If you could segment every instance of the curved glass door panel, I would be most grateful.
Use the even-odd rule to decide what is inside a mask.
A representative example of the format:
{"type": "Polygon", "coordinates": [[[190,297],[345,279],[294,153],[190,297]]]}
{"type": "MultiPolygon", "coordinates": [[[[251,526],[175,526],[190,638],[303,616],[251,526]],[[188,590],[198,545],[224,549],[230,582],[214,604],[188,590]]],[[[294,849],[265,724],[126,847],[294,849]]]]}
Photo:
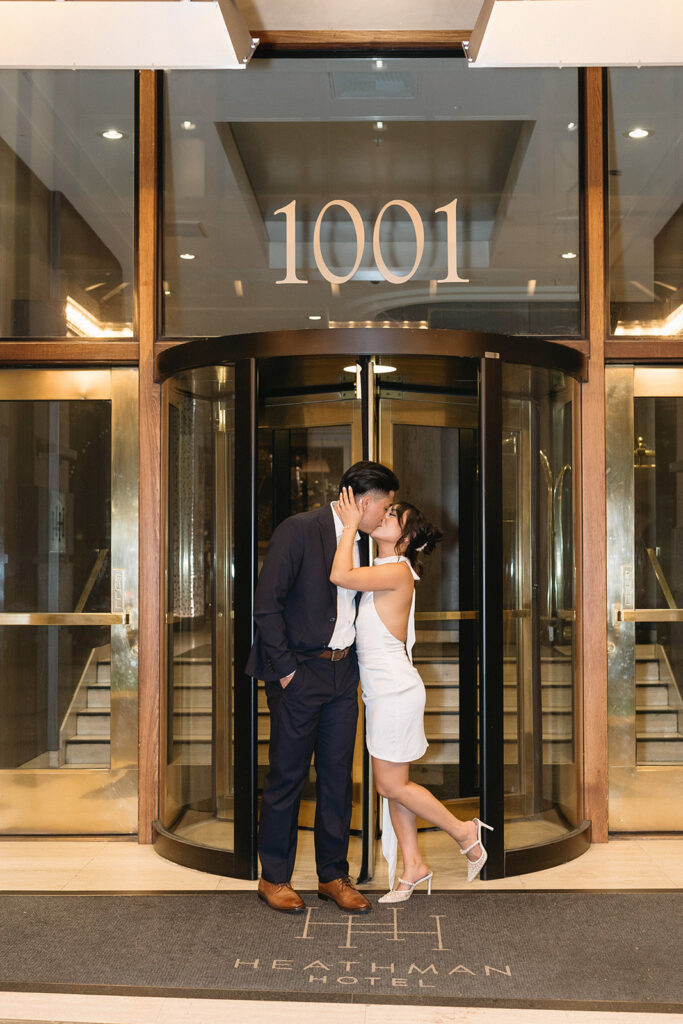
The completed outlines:
{"type": "Polygon", "coordinates": [[[575,714],[574,641],[573,416],[574,381],[558,371],[503,365],[502,495],[503,499],[503,645],[505,824],[505,849],[517,849],[565,835],[579,824],[577,733],[575,714]]]}
{"type": "Polygon", "coordinates": [[[162,823],[182,839],[231,852],[234,839],[233,673],[232,587],[234,480],[234,374],[230,366],[188,371],[164,387],[167,440],[166,500],[167,504],[166,646],[167,670],[164,786],[162,790],[162,823]]]}
{"type": "Polygon", "coordinates": [[[430,745],[422,759],[411,767],[411,779],[426,786],[462,818],[479,814],[477,624],[475,572],[479,512],[476,484],[479,409],[478,390],[478,363],[474,360],[423,360],[386,356],[380,362],[394,366],[394,372],[377,374],[378,460],[392,466],[401,482],[398,498],[416,504],[443,532],[443,541],[425,562],[422,578],[416,589],[416,643],[413,659],[426,687],[425,731],[430,745]]]}
{"type": "MultiPolygon", "coordinates": [[[[259,368],[257,521],[258,525],[258,567],[260,571],[274,528],[286,517],[331,503],[337,498],[339,481],[345,469],[363,457],[360,406],[356,393],[356,373],[343,370],[349,362],[341,357],[321,357],[304,361],[278,358],[261,361],[259,368]]],[[[258,793],[260,797],[268,766],[268,748],[270,737],[270,721],[263,681],[258,681],[258,793]]],[[[357,836],[362,828],[361,808],[363,733],[359,728],[354,754],[353,767],[354,798],[351,827],[357,836]]],[[[316,769],[312,765],[302,792],[299,819],[300,827],[310,828],[314,825],[316,769]]],[[[359,867],[358,843],[353,841],[349,859],[354,867],[359,867]]]]}

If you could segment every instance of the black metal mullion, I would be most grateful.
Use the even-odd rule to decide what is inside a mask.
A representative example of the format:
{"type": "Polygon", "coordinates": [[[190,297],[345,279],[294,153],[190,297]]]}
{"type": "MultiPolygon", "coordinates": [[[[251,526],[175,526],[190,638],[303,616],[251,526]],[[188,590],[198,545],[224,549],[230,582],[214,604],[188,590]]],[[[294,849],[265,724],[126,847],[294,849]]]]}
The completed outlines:
{"type": "Polygon", "coordinates": [[[502,470],[502,368],[500,359],[494,354],[481,359],[480,404],[480,504],[481,514],[480,569],[481,591],[480,624],[480,691],[481,779],[480,816],[495,830],[484,834],[489,859],[482,873],[484,880],[503,877],[505,869],[504,834],[503,669],[503,609],[502,470]]]}
{"type": "Polygon", "coordinates": [[[257,573],[257,366],[255,358],[235,362],[235,483],[234,536],[234,759],[236,764],[234,803],[234,843],[235,873],[236,877],[257,878],[257,681],[244,673],[253,639],[253,604],[257,573]]]}
{"type": "MultiPolygon", "coordinates": [[[[477,645],[477,623],[472,620],[460,620],[459,627],[459,780],[458,794],[460,798],[476,795],[479,789],[478,756],[477,645]]],[[[458,481],[459,485],[458,517],[459,569],[459,610],[472,610],[477,607],[476,580],[477,525],[476,455],[475,432],[470,429],[459,429],[458,481]]]]}
{"type": "MultiPolygon", "coordinates": [[[[361,863],[357,880],[358,884],[370,881],[373,875],[376,815],[374,810],[377,799],[371,777],[371,761],[366,742],[364,729],[363,742],[361,794],[362,817],[361,834],[361,863]]],[[[374,371],[369,357],[365,356],[359,360],[361,368],[361,413],[362,459],[371,460],[376,457],[376,434],[374,410],[375,394],[374,371]]],[[[366,565],[369,561],[369,538],[363,537],[361,544],[361,561],[366,565]]]]}

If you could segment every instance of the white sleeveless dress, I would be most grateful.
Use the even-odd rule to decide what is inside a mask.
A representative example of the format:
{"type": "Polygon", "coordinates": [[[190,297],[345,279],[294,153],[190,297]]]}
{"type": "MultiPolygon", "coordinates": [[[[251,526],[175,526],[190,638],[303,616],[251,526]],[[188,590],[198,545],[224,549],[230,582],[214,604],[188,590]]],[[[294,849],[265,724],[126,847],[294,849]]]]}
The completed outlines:
{"type": "MultiPolygon", "coordinates": [[[[419,673],[412,663],[412,651],[415,641],[415,593],[412,599],[405,645],[390,632],[380,618],[375,607],[373,591],[366,591],[361,597],[356,622],[356,649],[359,665],[362,696],[365,705],[366,741],[369,753],[376,758],[397,763],[412,762],[422,757],[428,746],[424,728],[425,688],[419,673]]],[[[397,856],[397,841],[390,819],[388,801],[384,798],[382,810],[382,848],[389,867],[389,885],[393,887],[397,856]]],[[[419,579],[406,556],[391,556],[374,560],[374,566],[394,562],[406,562],[415,580],[419,579]]]]}

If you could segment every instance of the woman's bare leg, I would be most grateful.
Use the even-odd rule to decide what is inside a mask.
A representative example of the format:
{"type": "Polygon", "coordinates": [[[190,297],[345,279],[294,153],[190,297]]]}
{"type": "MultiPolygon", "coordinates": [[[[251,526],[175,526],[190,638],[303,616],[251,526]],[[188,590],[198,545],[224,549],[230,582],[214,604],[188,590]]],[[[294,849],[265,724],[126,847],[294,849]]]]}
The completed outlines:
{"type": "MultiPolygon", "coordinates": [[[[414,823],[416,816],[422,817],[448,834],[463,848],[471,845],[477,838],[477,828],[473,821],[464,822],[448,811],[440,801],[424,787],[409,780],[409,764],[390,762],[373,757],[373,772],[378,792],[389,799],[392,821],[403,854],[399,830],[396,826],[392,805],[397,804],[412,814],[415,833],[415,845],[417,845],[417,835],[414,823]]],[[[472,862],[481,855],[481,849],[477,844],[467,856],[472,862]]],[[[405,828],[405,819],[401,819],[399,828],[405,828]]]]}
{"type": "MultiPolygon", "coordinates": [[[[428,874],[429,870],[422,859],[419,849],[415,814],[401,804],[394,800],[389,800],[389,808],[392,824],[396,834],[402,858],[403,868],[400,876],[408,882],[414,882],[428,874]]],[[[409,885],[400,884],[396,887],[402,890],[408,889],[409,885]]],[[[407,775],[409,765],[405,765],[407,775]]]]}

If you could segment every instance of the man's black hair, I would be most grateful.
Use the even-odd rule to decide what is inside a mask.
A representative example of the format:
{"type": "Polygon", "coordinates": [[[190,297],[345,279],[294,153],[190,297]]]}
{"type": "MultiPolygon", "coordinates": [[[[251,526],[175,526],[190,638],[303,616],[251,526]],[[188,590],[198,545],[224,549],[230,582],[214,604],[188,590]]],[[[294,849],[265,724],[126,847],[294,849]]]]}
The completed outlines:
{"type": "Polygon", "coordinates": [[[398,490],[399,481],[393,471],[379,463],[371,461],[359,461],[344,472],[339,485],[340,490],[344,487],[351,487],[356,497],[374,490],[387,494],[392,491],[398,490]]]}

